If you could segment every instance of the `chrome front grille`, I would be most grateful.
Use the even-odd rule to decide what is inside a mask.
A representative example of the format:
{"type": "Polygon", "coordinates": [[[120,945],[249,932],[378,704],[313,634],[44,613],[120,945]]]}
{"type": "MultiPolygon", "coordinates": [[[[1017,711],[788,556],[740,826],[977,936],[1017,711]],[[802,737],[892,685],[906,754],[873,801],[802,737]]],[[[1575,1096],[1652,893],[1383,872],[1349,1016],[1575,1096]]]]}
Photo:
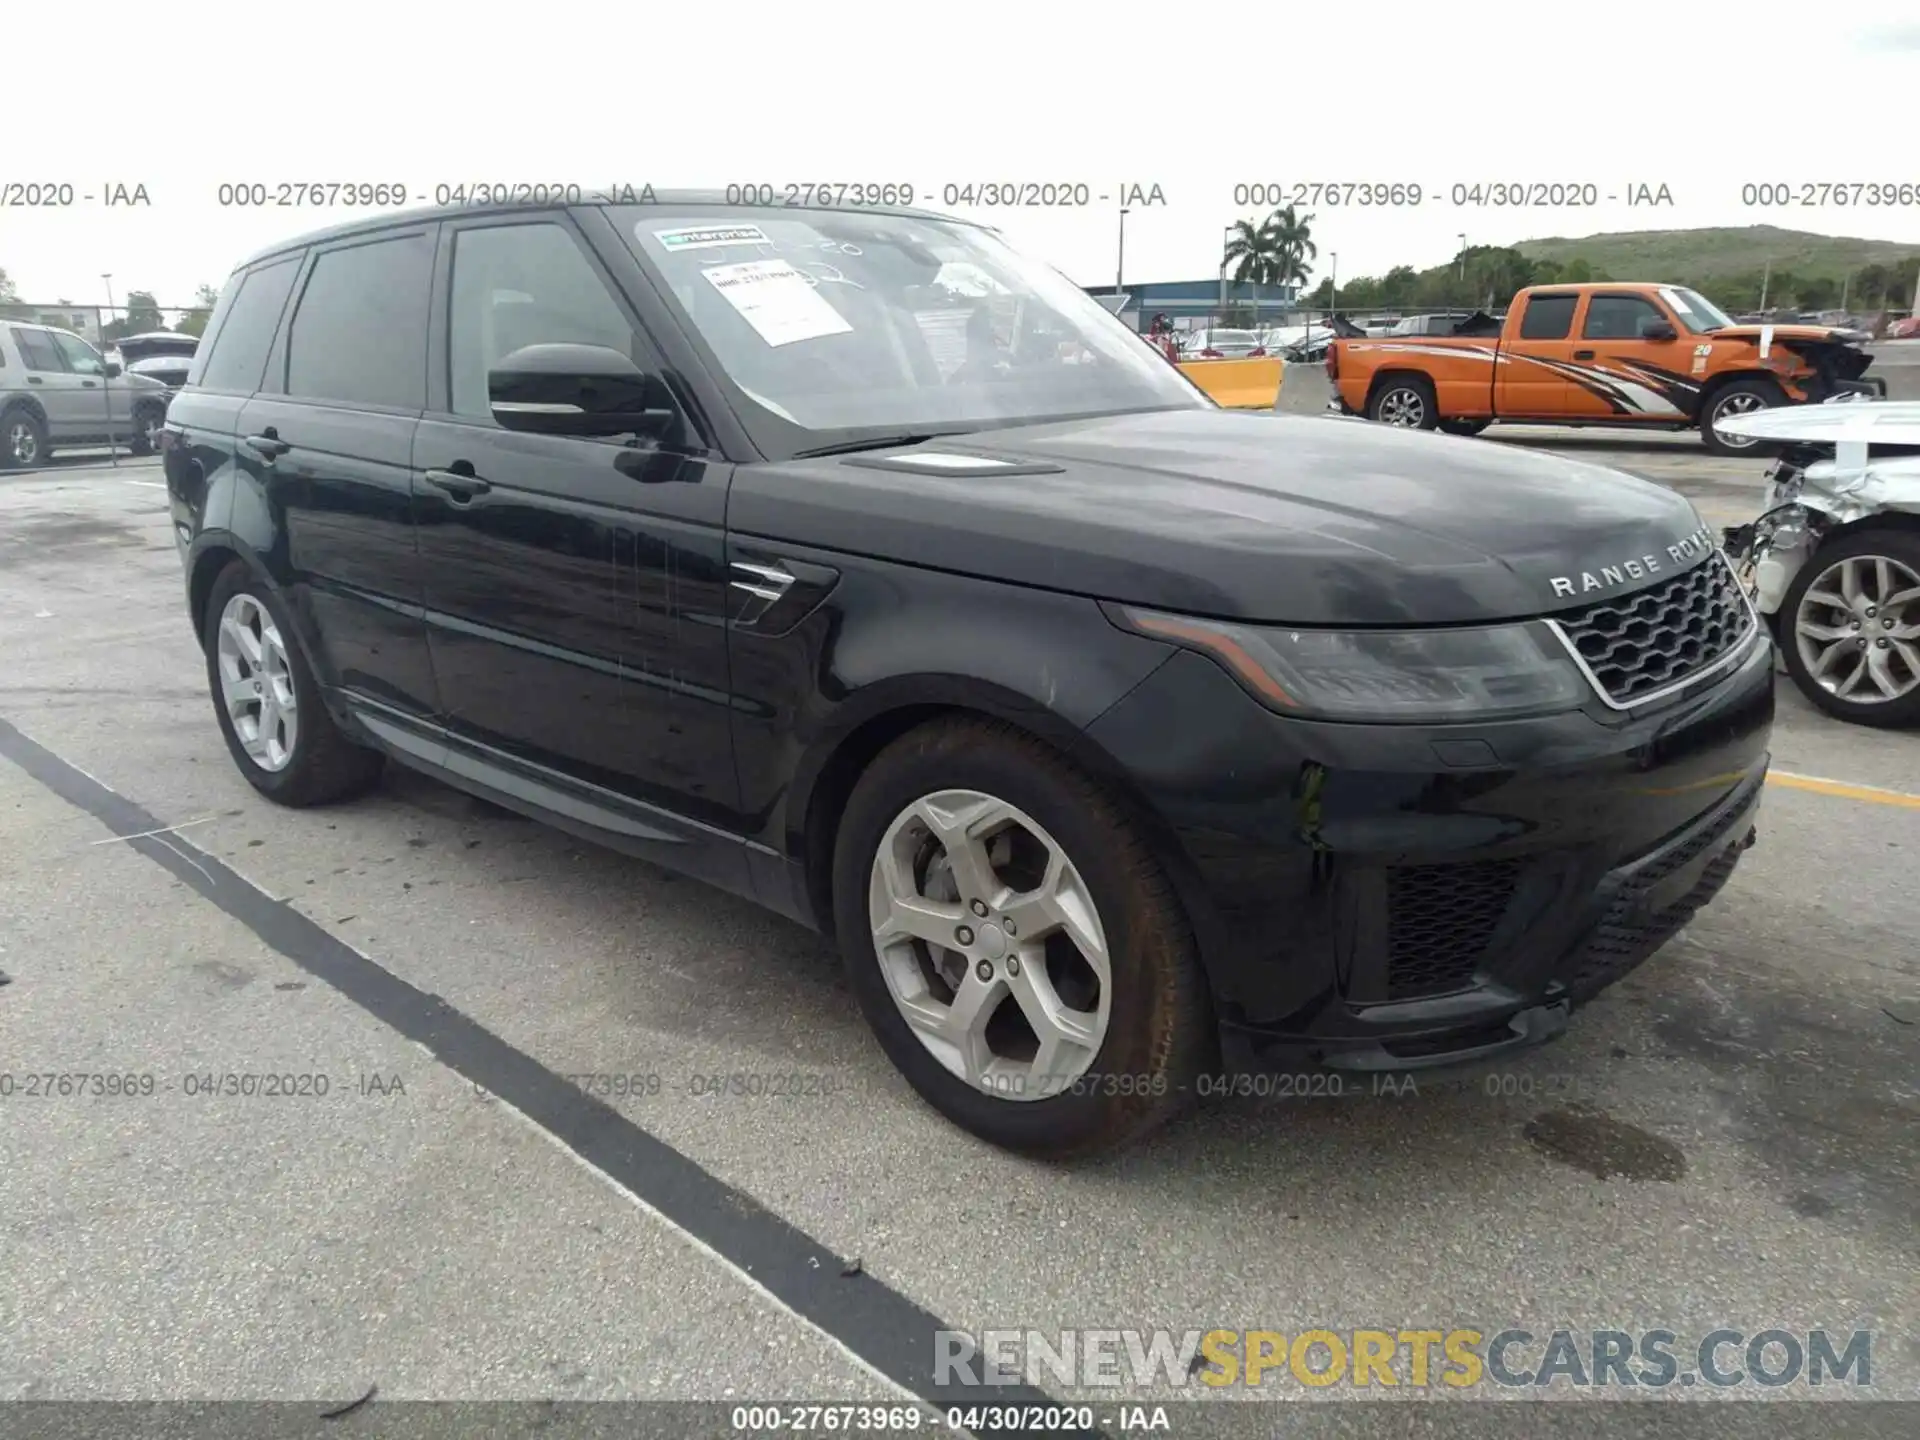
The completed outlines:
{"type": "Polygon", "coordinates": [[[1717,550],[1704,562],[1653,586],[1548,618],[1605,698],[1616,707],[1625,708],[1644,703],[1683,686],[1729,659],[1747,640],[1758,623],[1723,553],[1717,550]]]}

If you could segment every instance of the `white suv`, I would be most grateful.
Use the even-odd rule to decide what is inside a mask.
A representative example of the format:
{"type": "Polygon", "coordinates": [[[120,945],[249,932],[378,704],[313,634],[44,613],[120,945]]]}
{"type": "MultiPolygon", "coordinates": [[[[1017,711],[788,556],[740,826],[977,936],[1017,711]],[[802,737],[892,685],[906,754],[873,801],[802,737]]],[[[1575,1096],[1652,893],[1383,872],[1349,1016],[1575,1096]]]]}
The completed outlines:
{"type": "Polygon", "coordinates": [[[136,455],[152,453],[171,397],[167,386],[146,376],[124,373],[119,365],[107,362],[87,340],[69,331],[25,322],[0,321],[0,469],[33,467],[45,463],[56,446],[128,444],[136,455]]]}

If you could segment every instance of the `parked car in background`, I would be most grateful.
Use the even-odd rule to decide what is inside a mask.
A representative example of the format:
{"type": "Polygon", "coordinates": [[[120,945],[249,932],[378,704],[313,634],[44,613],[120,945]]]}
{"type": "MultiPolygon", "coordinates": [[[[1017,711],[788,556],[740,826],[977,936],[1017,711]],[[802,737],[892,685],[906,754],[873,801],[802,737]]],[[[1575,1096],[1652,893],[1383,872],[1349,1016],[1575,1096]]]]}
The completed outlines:
{"type": "Polygon", "coordinates": [[[1907,339],[1920,338],[1920,316],[1910,316],[1890,323],[1885,336],[1890,339],[1907,339]]]}
{"type": "Polygon", "coordinates": [[[198,337],[173,331],[157,331],[122,338],[113,346],[128,369],[146,359],[164,357],[191,359],[197,351],[199,343],[198,337]]]}
{"type": "Polygon", "coordinates": [[[1491,423],[1625,426],[1675,430],[1698,427],[1709,450],[1721,454],[1749,454],[1760,441],[1717,432],[1718,421],[1746,411],[1823,400],[1838,393],[1885,393],[1885,381],[1861,379],[1873,361],[1860,331],[1783,324],[1738,325],[1695,291],[1668,285],[1608,283],[1533,287],[1519,292],[1502,325],[1477,316],[1446,336],[1339,338],[1324,362],[1336,394],[1329,408],[1398,426],[1475,434],[1491,423]]]}
{"type": "Polygon", "coordinates": [[[136,455],[152,453],[163,424],[171,391],[159,379],[124,372],[120,363],[109,361],[81,335],[54,327],[9,322],[0,324],[0,469],[43,465],[57,447],[127,443],[136,455]]]}
{"type": "Polygon", "coordinates": [[[1727,428],[1783,445],[1770,476],[1766,507],[1756,522],[1724,531],[1724,549],[1741,572],[1798,688],[1821,710],[1851,723],[1887,728],[1920,726],[1920,506],[1920,403],[1863,402],[1848,397],[1827,404],[1733,417],[1727,428]]]}
{"type": "Polygon", "coordinates": [[[1219,359],[1264,356],[1266,352],[1257,335],[1249,330],[1219,328],[1208,328],[1195,331],[1184,339],[1181,349],[1182,359],[1219,359]]]}
{"type": "Polygon", "coordinates": [[[166,386],[171,393],[185,384],[193,363],[192,356],[170,355],[157,355],[148,358],[134,361],[126,367],[127,373],[151,378],[166,386]]]}

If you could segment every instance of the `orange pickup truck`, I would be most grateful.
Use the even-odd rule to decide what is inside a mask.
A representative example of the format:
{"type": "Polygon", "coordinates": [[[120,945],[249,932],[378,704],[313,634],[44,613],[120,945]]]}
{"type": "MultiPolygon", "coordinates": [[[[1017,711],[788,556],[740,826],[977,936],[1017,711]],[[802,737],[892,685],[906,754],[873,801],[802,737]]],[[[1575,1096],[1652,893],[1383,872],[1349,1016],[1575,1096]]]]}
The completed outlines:
{"type": "Polygon", "coordinates": [[[1532,287],[1518,293],[1502,322],[1481,313],[1457,324],[1449,334],[1370,338],[1349,327],[1330,345],[1324,365],[1335,394],[1329,408],[1388,424],[1473,435],[1494,423],[1699,429],[1709,451],[1732,455],[1752,453],[1759,442],[1718,434],[1716,423],[1733,415],[1772,406],[1821,401],[1844,392],[1886,393],[1883,379],[1861,379],[1871,363],[1864,332],[1805,325],[1739,325],[1693,290],[1667,285],[1606,283],[1532,287]]]}

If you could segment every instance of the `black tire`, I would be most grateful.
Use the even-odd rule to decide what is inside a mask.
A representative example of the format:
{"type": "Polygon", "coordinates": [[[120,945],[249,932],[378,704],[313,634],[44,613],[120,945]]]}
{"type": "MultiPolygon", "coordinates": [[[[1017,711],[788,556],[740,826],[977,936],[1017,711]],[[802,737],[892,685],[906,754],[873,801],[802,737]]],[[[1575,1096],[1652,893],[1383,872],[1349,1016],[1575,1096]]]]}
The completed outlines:
{"type": "Polygon", "coordinates": [[[130,438],[130,447],[132,455],[145,457],[154,453],[156,447],[150,431],[163,424],[166,411],[164,406],[148,403],[136,407],[133,413],[133,432],[130,438]]]}
{"type": "Polygon", "coordinates": [[[1196,1079],[1217,1055],[1210,998],[1188,922],[1165,874],[1121,802],[1052,749],[1011,725],[970,716],[930,721],[895,742],[874,760],[851,794],[838,830],[833,864],[835,924],[853,988],[882,1048],[923,1098],[953,1122],[995,1145],[1040,1158],[1064,1159],[1122,1147],[1166,1122],[1192,1101],[1196,1079]],[[919,798],[946,789],[974,789],[1016,806],[1052,836],[1081,874],[1106,933],[1112,986],[1107,1033],[1082,1084],[1039,1099],[998,1098],[950,1072],[915,1035],[892,996],[872,934],[867,897],[876,850],[896,817],[919,798]]]}
{"type": "Polygon", "coordinates": [[[1367,400],[1366,419],[1398,428],[1435,429],[1439,420],[1433,385],[1427,376],[1395,374],[1380,380],[1367,400]],[[1389,418],[1397,415],[1412,416],[1406,419],[1389,418]]]}
{"type": "Polygon", "coordinates": [[[1714,426],[1716,421],[1732,413],[1755,408],[1750,402],[1757,399],[1759,408],[1770,408],[1788,403],[1785,394],[1773,379],[1762,376],[1747,376],[1729,382],[1712,393],[1700,413],[1698,426],[1707,450],[1716,455],[1749,458],[1763,458],[1772,454],[1775,448],[1766,442],[1734,443],[1719,435],[1714,426]]]}
{"type": "MultiPolygon", "coordinates": [[[[1797,634],[1797,619],[1803,598],[1836,563],[1850,558],[1886,557],[1920,577],[1920,532],[1882,527],[1857,533],[1820,549],[1802,567],[1789,586],[1779,612],[1778,636],[1786,668],[1800,691],[1821,711],[1845,722],[1877,728],[1902,729],[1920,725],[1920,686],[1895,699],[1866,704],[1833,694],[1814,678],[1797,634]]],[[[1872,627],[1890,618],[1908,623],[1920,621],[1920,600],[1904,605],[1904,616],[1889,617],[1879,613],[1863,619],[1862,631],[1870,646],[1884,637],[1871,634],[1872,627]]],[[[1851,673],[1853,666],[1844,658],[1838,663],[1851,673]]],[[[1901,661],[1896,672],[1904,678],[1905,664],[1901,661]]]]}
{"type": "Polygon", "coordinates": [[[1465,437],[1477,436],[1488,428],[1490,421],[1473,419],[1441,420],[1438,428],[1447,434],[1465,437]]]}
{"type": "Polygon", "coordinates": [[[30,468],[45,463],[50,453],[45,424],[30,409],[20,406],[8,409],[0,418],[0,469],[30,468]]]}
{"type": "Polygon", "coordinates": [[[244,562],[235,560],[216,578],[207,603],[202,639],[209,686],[219,726],[237,767],[253,787],[275,803],[298,808],[327,804],[365,793],[377,783],[384,764],[383,754],[347,740],[327,712],[318,685],[299,647],[288,613],[272,589],[256,578],[244,562]],[[287,765],[275,771],[258,764],[247,752],[222,699],[218,641],[222,616],[231,599],[244,592],[268,612],[286,642],[287,668],[293,687],[298,724],[287,765]]]}

